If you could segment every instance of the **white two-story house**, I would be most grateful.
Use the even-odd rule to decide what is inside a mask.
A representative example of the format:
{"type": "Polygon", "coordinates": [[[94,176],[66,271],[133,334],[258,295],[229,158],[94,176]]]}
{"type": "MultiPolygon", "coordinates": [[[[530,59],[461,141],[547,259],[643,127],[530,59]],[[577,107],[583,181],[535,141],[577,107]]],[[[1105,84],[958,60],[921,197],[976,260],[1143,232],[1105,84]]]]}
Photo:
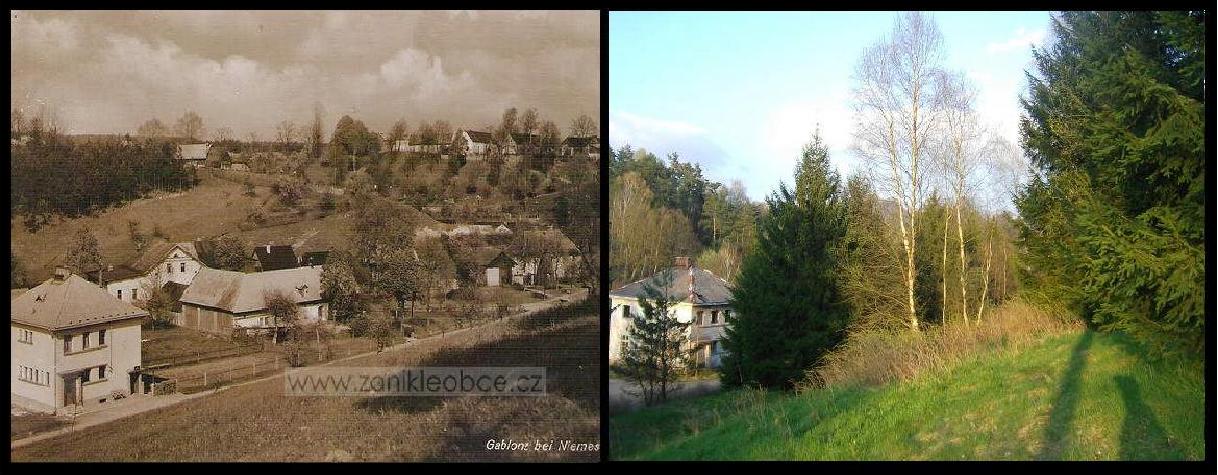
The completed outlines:
{"type": "Polygon", "coordinates": [[[729,304],[731,293],[725,280],[704,269],[698,268],[689,257],[677,257],[673,266],[654,275],[611,291],[610,346],[610,364],[617,362],[621,357],[627,331],[633,319],[643,316],[639,300],[646,297],[645,286],[654,288],[667,296],[670,302],[670,312],[680,322],[689,324],[689,349],[695,366],[718,367],[725,352],[722,346],[726,328],[726,319],[732,313],[729,304]]]}
{"type": "Polygon", "coordinates": [[[141,324],[148,312],[117,299],[103,288],[61,268],[49,279],[37,286],[11,298],[10,317],[11,345],[10,362],[11,369],[10,388],[14,400],[31,409],[49,412],[77,406],[88,406],[112,401],[116,396],[125,396],[139,391],[141,358],[141,324]]]}
{"type": "Polygon", "coordinates": [[[184,287],[189,286],[200,269],[206,266],[200,260],[195,244],[191,242],[172,243],[165,241],[158,241],[153,243],[133,261],[124,265],[109,266],[99,271],[90,271],[87,278],[91,281],[103,284],[108,292],[121,301],[134,302],[145,299],[152,286],[162,287],[171,283],[184,287]]]}

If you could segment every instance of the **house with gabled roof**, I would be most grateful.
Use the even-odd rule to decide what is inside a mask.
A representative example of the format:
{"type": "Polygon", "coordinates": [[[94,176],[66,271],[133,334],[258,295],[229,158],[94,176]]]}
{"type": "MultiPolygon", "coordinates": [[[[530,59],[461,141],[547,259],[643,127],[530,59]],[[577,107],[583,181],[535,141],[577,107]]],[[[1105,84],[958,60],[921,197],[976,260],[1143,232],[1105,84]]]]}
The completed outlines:
{"type": "Polygon", "coordinates": [[[104,268],[91,270],[87,274],[88,280],[103,286],[110,294],[123,301],[136,302],[144,299],[153,286],[161,287],[170,283],[188,286],[192,283],[194,277],[204,265],[200,258],[195,242],[171,242],[159,240],[150,244],[131,262],[114,265],[108,265],[104,268]]]}
{"type": "Polygon", "coordinates": [[[651,276],[610,291],[611,309],[609,344],[611,365],[621,358],[627,331],[633,320],[643,316],[639,300],[647,297],[646,288],[653,288],[669,299],[672,316],[682,323],[689,323],[689,351],[696,365],[707,367],[718,367],[725,352],[722,345],[727,326],[726,320],[731,314],[730,302],[732,295],[727,281],[702,268],[697,267],[692,259],[687,257],[676,257],[674,265],[651,276]]]}
{"type": "Polygon", "coordinates": [[[599,159],[600,153],[600,144],[599,137],[594,136],[588,137],[567,137],[560,145],[559,152],[561,156],[568,157],[584,157],[588,158],[599,159]]]}
{"type": "Polygon", "coordinates": [[[39,285],[10,298],[11,357],[10,389],[14,401],[35,410],[51,412],[67,407],[90,406],[111,401],[140,391],[142,323],[148,312],[116,298],[104,289],[63,268],[58,268],[52,277],[39,285]]]}
{"type": "Polygon", "coordinates": [[[203,165],[207,158],[208,153],[212,146],[210,143],[197,143],[195,144],[178,144],[178,152],[174,158],[187,166],[199,167],[203,165]]]}
{"type": "Polygon", "coordinates": [[[493,135],[488,132],[461,129],[455,132],[452,142],[452,149],[456,154],[465,156],[468,159],[483,159],[492,155],[495,150],[493,135]]]}
{"type": "Polygon", "coordinates": [[[251,255],[255,261],[255,268],[259,271],[268,271],[294,268],[300,266],[299,261],[292,246],[288,245],[279,245],[268,244],[260,246],[255,246],[251,255]]]}
{"type": "Polygon", "coordinates": [[[266,309],[266,299],[269,295],[278,294],[291,298],[297,305],[302,321],[325,321],[329,319],[329,304],[322,298],[321,279],[323,266],[308,266],[281,270],[247,273],[206,268],[200,271],[192,285],[185,290],[181,297],[182,313],[176,324],[220,335],[231,335],[234,330],[265,330],[281,327],[284,323],[275,321],[266,309]]]}

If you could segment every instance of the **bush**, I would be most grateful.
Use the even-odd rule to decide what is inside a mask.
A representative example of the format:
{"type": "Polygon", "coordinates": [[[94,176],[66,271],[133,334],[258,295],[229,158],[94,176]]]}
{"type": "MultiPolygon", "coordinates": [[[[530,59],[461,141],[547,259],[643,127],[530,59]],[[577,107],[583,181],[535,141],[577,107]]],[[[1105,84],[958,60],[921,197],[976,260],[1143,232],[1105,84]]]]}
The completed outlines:
{"type": "Polygon", "coordinates": [[[826,355],[820,364],[807,372],[804,380],[797,387],[797,391],[827,386],[880,385],[891,382],[908,380],[928,371],[949,367],[973,355],[997,348],[1017,348],[1039,341],[1046,336],[1080,328],[1082,322],[1069,313],[1055,309],[1047,310],[1019,300],[1013,300],[1002,305],[980,321],[969,326],[956,323],[930,328],[920,333],[905,332],[893,333],[876,330],[853,331],[841,345],[826,355]]]}

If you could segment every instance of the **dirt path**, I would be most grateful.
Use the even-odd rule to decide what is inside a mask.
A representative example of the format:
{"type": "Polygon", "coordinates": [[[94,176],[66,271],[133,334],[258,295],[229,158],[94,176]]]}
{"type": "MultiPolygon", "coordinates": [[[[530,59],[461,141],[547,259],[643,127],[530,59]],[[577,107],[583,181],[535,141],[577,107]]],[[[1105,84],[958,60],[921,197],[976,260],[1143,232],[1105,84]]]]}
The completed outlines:
{"type": "MultiPolygon", "coordinates": [[[[88,412],[83,412],[73,416],[73,422],[69,426],[46,432],[36,434],[10,442],[10,450],[46,439],[150,411],[178,404],[182,402],[219,393],[229,389],[263,382],[283,376],[283,371],[270,375],[191,394],[175,394],[160,396],[136,396],[126,398],[88,412]]],[[[329,361],[317,366],[326,366],[345,362],[387,352],[402,351],[425,342],[452,338],[501,320],[492,320],[481,325],[457,329],[423,338],[410,340],[386,348],[380,352],[371,351],[329,361]]],[[[559,299],[550,299],[537,304],[547,304],[532,307],[521,313],[506,317],[504,319],[520,319],[540,311],[562,303],[559,299]]],[[[564,297],[572,301],[583,296],[585,292],[575,292],[564,297]]]]}

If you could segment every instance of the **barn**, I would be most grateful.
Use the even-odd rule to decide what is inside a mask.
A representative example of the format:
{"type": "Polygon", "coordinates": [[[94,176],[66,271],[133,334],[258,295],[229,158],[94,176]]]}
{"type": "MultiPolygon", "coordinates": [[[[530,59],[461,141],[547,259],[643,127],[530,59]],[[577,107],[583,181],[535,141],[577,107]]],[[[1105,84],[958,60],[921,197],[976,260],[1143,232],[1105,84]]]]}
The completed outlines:
{"type": "Polygon", "coordinates": [[[182,312],[176,324],[216,334],[229,335],[235,330],[271,329],[283,325],[274,321],[266,309],[266,295],[276,293],[291,297],[297,304],[300,318],[306,321],[323,321],[329,319],[328,304],[321,296],[321,280],[322,266],[308,266],[281,270],[247,273],[203,268],[196,277],[193,284],[185,290],[181,298],[182,312]]]}

